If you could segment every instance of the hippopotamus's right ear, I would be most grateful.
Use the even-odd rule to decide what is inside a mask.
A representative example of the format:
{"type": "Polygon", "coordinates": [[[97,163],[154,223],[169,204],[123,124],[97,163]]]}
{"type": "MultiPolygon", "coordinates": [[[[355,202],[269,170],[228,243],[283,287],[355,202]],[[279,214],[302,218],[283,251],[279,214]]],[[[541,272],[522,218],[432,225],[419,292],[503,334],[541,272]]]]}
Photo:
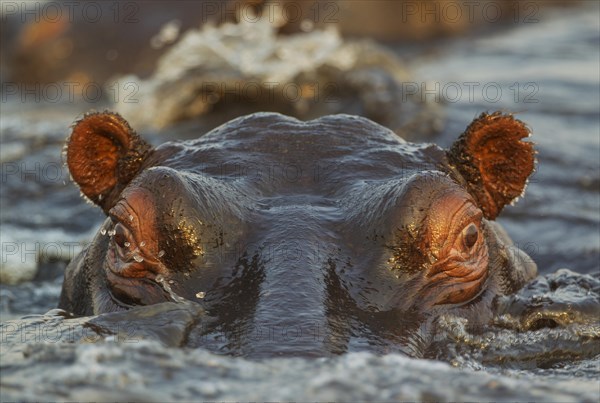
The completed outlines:
{"type": "Polygon", "coordinates": [[[448,159],[466,181],[469,193],[474,197],[487,218],[492,220],[496,218],[506,204],[510,203],[524,192],[528,177],[532,174],[535,164],[535,151],[532,143],[523,141],[523,138],[529,137],[530,132],[524,123],[516,119],[511,115],[496,112],[492,114],[483,113],[471,123],[465,131],[447,152],[448,159]]]}
{"type": "Polygon", "coordinates": [[[152,150],[151,146],[137,134],[121,116],[115,113],[104,112],[102,113],[89,113],[75,123],[72,128],[72,132],[66,143],[66,158],[68,167],[73,179],[79,186],[82,193],[99,206],[106,212],[115,204],[121,192],[138,173],[152,150]]]}

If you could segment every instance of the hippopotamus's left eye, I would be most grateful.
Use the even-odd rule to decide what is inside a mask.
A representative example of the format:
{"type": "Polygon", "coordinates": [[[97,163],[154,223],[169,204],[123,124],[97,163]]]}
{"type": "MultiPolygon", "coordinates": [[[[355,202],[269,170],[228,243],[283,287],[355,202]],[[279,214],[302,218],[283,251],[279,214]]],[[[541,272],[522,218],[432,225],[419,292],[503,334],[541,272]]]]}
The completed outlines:
{"type": "Polygon", "coordinates": [[[462,232],[463,245],[465,250],[469,250],[473,248],[477,241],[479,237],[479,230],[475,223],[470,223],[462,232]]]}

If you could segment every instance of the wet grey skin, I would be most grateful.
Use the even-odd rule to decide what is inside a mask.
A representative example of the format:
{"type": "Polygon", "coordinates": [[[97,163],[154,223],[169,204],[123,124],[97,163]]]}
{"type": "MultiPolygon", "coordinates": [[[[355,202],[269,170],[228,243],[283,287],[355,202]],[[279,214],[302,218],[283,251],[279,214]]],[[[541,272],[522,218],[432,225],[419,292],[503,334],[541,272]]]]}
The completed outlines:
{"type": "Polygon", "coordinates": [[[107,112],[88,114],[75,124],[66,149],[69,168],[82,193],[105,211],[108,217],[89,246],[71,262],[66,271],[59,307],[80,316],[127,310],[135,306],[189,300],[202,305],[210,319],[197,324],[196,344],[227,354],[254,356],[285,355],[322,356],[353,350],[402,351],[418,357],[435,330],[435,318],[447,311],[468,318],[474,326],[489,321],[494,296],[513,293],[537,274],[534,262],[514,246],[504,231],[493,221],[503,206],[521,194],[533,166],[533,148],[521,139],[529,134],[524,125],[509,115],[482,113],[448,151],[432,144],[408,144],[391,131],[367,119],[346,115],[327,116],[307,123],[275,113],[260,113],[238,118],[192,141],[169,142],[152,149],[120,116],[107,112]]]}

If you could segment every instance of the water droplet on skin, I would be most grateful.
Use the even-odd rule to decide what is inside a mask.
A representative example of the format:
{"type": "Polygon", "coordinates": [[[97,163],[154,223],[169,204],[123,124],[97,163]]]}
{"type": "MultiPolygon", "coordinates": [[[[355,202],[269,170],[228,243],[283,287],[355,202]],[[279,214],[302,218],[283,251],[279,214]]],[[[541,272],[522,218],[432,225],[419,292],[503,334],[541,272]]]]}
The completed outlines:
{"type": "Polygon", "coordinates": [[[181,303],[187,301],[182,297],[178,295],[173,292],[170,286],[165,280],[165,278],[160,274],[155,277],[155,281],[160,284],[163,288],[170,296],[173,301],[181,303]]]}
{"type": "Polygon", "coordinates": [[[169,280],[168,283],[170,284],[174,284],[174,281],[173,280],[169,280]]]}
{"type": "Polygon", "coordinates": [[[133,221],[133,216],[131,215],[129,215],[129,220],[132,221],[133,221]]]}
{"type": "Polygon", "coordinates": [[[145,241],[142,241],[140,244],[141,247],[144,247],[146,245],[145,241]]]}
{"type": "Polygon", "coordinates": [[[98,199],[100,202],[103,198],[103,195],[101,194],[98,195],[98,199]]]}
{"type": "Polygon", "coordinates": [[[144,261],[144,259],[140,256],[136,254],[136,255],[133,256],[133,258],[136,262],[140,263],[144,261]]]}
{"type": "Polygon", "coordinates": [[[130,242],[125,242],[124,245],[125,247],[129,247],[130,246],[130,242]]]}
{"type": "Polygon", "coordinates": [[[102,228],[100,231],[101,235],[106,235],[107,232],[106,229],[102,228]]]}
{"type": "Polygon", "coordinates": [[[165,255],[165,251],[164,250],[160,250],[158,253],[158,257],[161,257],[165,255]]]}
{"type": "Polygon", "coordinates": [[[107,232],[109,236],[113,236],[117,233],[116,232],[113,228],[112,230],[110,230],[107,232]]]}
{"type": "Polygon", "coordinates": [[[206,293],[204,292],[198,292],[196,295],[197,298],[199,299],[203,299],[205,297],[206,293]]]}

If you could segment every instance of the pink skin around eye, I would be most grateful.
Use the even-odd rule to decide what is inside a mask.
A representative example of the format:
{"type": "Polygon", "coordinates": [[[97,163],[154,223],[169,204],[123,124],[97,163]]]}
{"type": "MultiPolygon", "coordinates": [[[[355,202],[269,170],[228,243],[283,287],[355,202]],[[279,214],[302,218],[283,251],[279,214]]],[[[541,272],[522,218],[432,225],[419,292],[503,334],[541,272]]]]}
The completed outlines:
{"type": "Polygon", "coordinates": [[[425,223],[424,244],[428,244],[430,249],[428,255],[433,257],[426,275],[426,288],[428,297],[434,305],[443,304],[457,304],[467,302],[475,297],[481,292],[488,277],[488,250],[481,231],[482,212],[475,205],[471,198],[459,191],[452,191],[443,195],[432,204],[429,214],[425,223]]]}
{"type": "Polygon", "coordinates": [[[161,272],[163,268],[157,257],[159,252],[158,239],[156,228],[155,211],[151,194],[145,189],[137,188],[125,192],[121,200],[111,209],[110,214],[112,218],[116,223],[109,253],[109,259],[111,263],[108,267],[112,273],[122,277],[130,278],[149,277],[161,272]]]}

